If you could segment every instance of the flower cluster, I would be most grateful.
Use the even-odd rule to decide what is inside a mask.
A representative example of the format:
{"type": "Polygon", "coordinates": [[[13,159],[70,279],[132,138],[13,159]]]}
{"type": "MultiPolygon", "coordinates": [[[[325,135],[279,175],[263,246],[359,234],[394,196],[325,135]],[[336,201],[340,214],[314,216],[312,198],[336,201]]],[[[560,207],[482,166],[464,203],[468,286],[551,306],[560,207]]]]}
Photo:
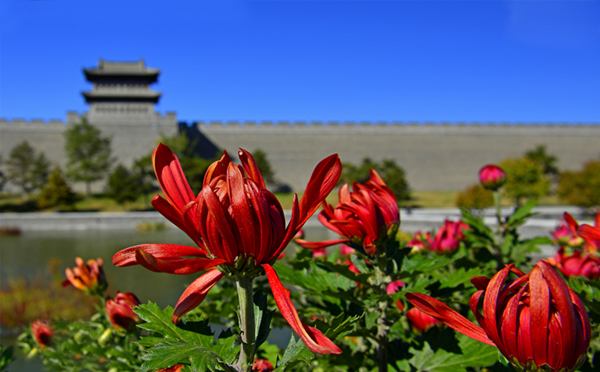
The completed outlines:
{"type": "Polygon", "coordinates": [[[421,250],[426,249],[436,253],[454,253],[459,247],[461,242],[465,237],[464,230],[469,229],[468,225],[461,221],[454,222],[449,220],[445,220],[443,225],[432,238],[431,232],[423,233],[419,231],[415,233],[414,238],[406,245],[416,250],[421,250]]]}
{"type": "Polygon", "coordinates": [[[321,249],[333,245],[343,243],[352,243],[354,247],[358,247],[363,250],[366,255],[373,257],[378,248],[384,246],[386,241],[394,239],[399,227],[400,219],[399,208],[395,196],[376,171],[371,168],[369,181],[363,184],[353,183],[351,192],[349,184],[344,184],[339,191],[339,203],[334,207],[324,202],[323,210],[319,215],[319,220],[324,226],[342,236],[343,238],[335,240],[316,242],[308,242],[300,239],[296,242],[307,249],[321,249]]]}
{"type": "Polygon", "coordinates": [[[100,295],[107,289],[107,283],[103,268],[103,261],[100,257],[96,260],[90,259],[86,264],[79,256],[75,260],[77,265],[74,269],[68,268],[67,267],[66,272],[67,279],[62,282],[63,287],[71,285],[89,295],[97,294],[100,295]]]}

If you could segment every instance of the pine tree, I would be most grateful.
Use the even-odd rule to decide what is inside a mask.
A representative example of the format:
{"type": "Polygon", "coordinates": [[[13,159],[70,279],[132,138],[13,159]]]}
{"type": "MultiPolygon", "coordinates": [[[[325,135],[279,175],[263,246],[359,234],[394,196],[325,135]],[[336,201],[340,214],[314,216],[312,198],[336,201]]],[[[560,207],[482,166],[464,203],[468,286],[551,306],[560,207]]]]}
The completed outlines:
{"type": "Polygon", "coordinates": [[[33,191],[43,186],[49,174],[49,163],[42,152],[37,155],[33,147],[32,148],[26,140],[14,146],[10,153],[9,158],[6,162],[6,168],[7,172],[6,179],[19,186],[23,191],[23,199],[26,200],[33,191]]]}

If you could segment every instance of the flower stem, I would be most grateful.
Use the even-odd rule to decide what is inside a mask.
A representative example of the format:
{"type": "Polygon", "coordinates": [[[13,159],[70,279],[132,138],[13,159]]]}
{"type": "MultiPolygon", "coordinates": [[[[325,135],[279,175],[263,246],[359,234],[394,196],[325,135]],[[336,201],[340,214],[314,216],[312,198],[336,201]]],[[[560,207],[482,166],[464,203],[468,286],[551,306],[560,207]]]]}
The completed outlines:
{"type": "Polygon", "coordinates": [[[502,223],[502,217],[500,201],[500,194],[498,190],[494,190],[493,193],[494,203],[496,207],[496,214],[498,227],[498,231],[502,230],[501,229],[502,223]]]}
{"type": "MultiPolygon", "coordinates": [[[[377,321],[377,333],[376,337],[378,346],[378,372],[388,372],[388,334],[390,327],[387,317],[387,309],[390,305],[390,300],[383,300],[378,303],[378,306],[375,310],[378,316],[377,321]]],[[[386,275],[385,271],[387,262],[384,254],[378,254],[377,260],[378,264],[375,268],[375,285],[379,294],[385,294],[387,285],[386,280],[386,275]]]]}
{"type": "Polygon", "coordinates": [[[236,278],[236,284],[238,293],[240,310],[240,322],[242,343],[241,347],[240,356],[238,363],[238,370],[241,372],[250,371],[252,367],[254,359],[256,337],[255,330],[255,320],[253,298],[253,279],[241,276],[236,278]]]}

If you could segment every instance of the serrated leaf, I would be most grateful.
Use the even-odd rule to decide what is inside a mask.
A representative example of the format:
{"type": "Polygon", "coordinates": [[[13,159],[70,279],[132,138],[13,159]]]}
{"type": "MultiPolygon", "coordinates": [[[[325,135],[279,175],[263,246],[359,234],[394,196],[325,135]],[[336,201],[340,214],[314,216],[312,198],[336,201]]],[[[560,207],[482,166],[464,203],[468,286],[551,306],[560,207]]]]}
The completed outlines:
{"type": "Polygon", "coordinates": [[[441,284],[440,288],[452,288],[469,281],[473,277],[480,275],[482,269],[475,267],[468,270],[461,268],[455,271],[444,276],[443,280],[440,280],[441,284]]]}
{"type": "Polygon", "coordinates": [[[432,257],[426,257],[422,255],[416,255],[404,260],[402,266],[401,273],[398,278],[405,278],[413,276],[423,272],[430,272],[442,267],[449,265],[455,258],[439,255],[432,257]]]}
{"type": "Polygon", "coordinates": [[[422,350],[417,350],[411,347],[408,351],[414,355],[409,361],[409,363],[419,371],[426,372],[466,372],[466,367],[483,367],[491,365],[496,362],[498,354],[498,349],[467,337],[463,335],[459,335],[459,346],[462,352],[461,354],[457,354],[449,352],[443,349],[432,350],[429,343],[425,342],[422,350]]]}
{"type": "Polygon", "coordinates": [[[355,324],[358,320],[362,318],[362,315],[358,316],[351,316],[346,318],[345,314],[342,313],[332,319],[331,319],[329,327],[325,333],[325,335],[332,340],[338,339],[339,337],[343,337],[353,331],[355,324]]]}
{"type": "Polygon", "coordinates": [[[138,306],[133,310],[147,323],[143,323],[137,326],[143,329],[162,334],[167,341],[176,342],[182,342],[202,345],[206,347],[212,346],[214,335],[208,326],[206,321],[194,322],[190,321],[186,322],[181,322],[179,326],[173,324],[171,320],[173,314],[173,310],[170,306],[162,310],[154,303],[150,302],[147,304],[143,304],[138,306]]]}
{"type": "Polygon", "coordinates": [[[218,356],[210,351],[205,346],[182,343],[173,344],[171,343],[162,343],[155,346],[146,353],[142,358],[145,362],[140,369],[140,372],[145,372],[154,371],[158,369],[170,367],[182,362],[186,362],[190,361],[193,365],[200,358],[205,367],[217,365],[218,356]]]}
{"type": "Polygon", "coordinates": [[[304,362],[308,364],[313,358],[313,353],[309,350],[301,339],[295,340],[294,336],[292,333],[290,341],[287,347],[281,360],[278,361],[274,372],[282,372],[287,370],[296,364],[300,362],[304,362]]]}

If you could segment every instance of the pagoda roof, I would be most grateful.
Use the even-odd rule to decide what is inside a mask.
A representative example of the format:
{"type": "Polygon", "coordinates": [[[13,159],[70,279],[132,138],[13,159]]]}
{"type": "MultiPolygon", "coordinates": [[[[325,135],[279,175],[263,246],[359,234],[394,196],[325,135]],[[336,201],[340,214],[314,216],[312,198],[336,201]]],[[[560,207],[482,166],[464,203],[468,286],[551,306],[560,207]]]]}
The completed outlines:
{"type": "Polygon", "coordinates": [[[113,92],[107,91],[97,91],[93,90],[91,91],[82,92],[82,94],[85,98],[87,103],[88,102],[106,100],[115,100],[126,101],[130,100],[143,101],[151,101],[156,103],[161,95],[161,93],[159,92],[149,90],[147,91],[132,91],[134,92],[120,91],[113,92]]]}
{"type": "Polygon", "coordinates": [[[126,77],[126,76],[133,77],[153,77],[152,81],[155,81],[160,72],[160,69],[150,68],[146,67],[143,58],[135,62],[106,61],[102,59],[99,59],[98,66],[94,68],[87,69],[83,69],[87,79],[98,77],[107,77],[111,76],[126,77]]]}

